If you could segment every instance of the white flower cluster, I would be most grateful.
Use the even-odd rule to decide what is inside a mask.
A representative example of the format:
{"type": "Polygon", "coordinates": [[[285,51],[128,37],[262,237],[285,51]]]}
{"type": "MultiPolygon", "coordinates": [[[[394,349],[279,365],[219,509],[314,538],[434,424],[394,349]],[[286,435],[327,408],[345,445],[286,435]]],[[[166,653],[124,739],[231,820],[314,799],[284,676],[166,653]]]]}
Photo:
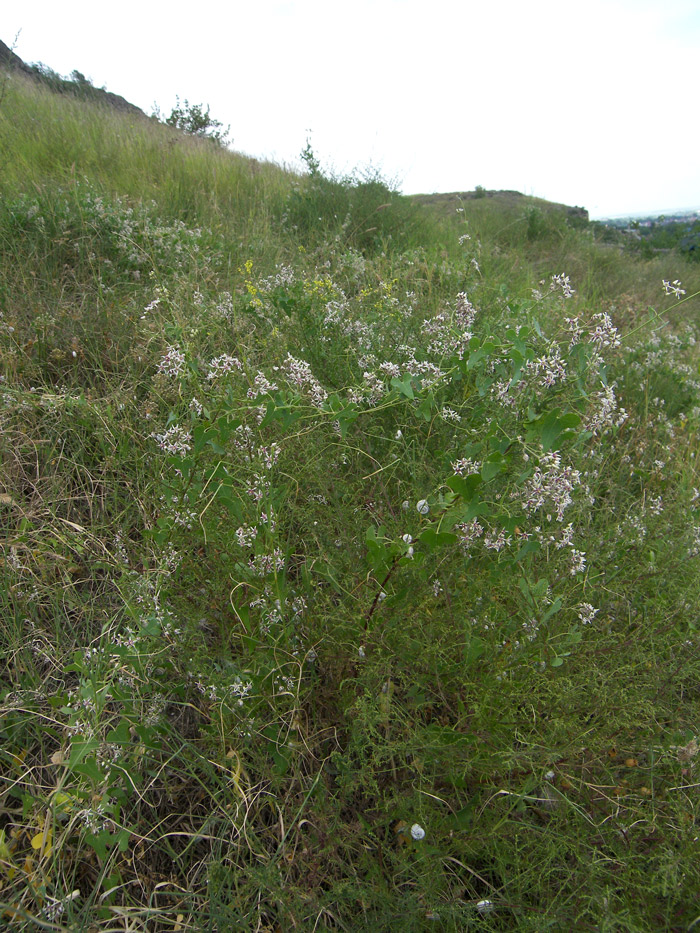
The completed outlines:
{"type": "Polygon", "coordinates": [[[424,379],[427,384],[436,384],[444,375],[443,371],[437,366],[431,362],[424,360],[420,361],[415,358],[415,348],[404,346],[400,348],[405,354],[405,358],[403,366],[403,370],[412,376],[424,379]]]}
{"type": "Polygon", "coordinates": [[[275,274],[258,282],[258,288],[263,292],[268,292],[278,288],[288,287],[294,284],[295,280],[295,272],[292,266],[282,264],[277,265],[275,274]]]}
{"type": "Polygon", "coordinates": [[[278,572],[282,572],[285,568],[286,563],[283,552],[279,548],[275,548],[272,554],[259,554],[249,560],[248,565],[253,575],[257,577],[263,577],[278,572]]]}
{"type": "Polygon", "coordinates": [[[590,603],[581,603],[578,608],[578,616],[581,622],[585,625],[590,624],[598,613],[600,609],[594,608],[590,603]]]}
{"type": "Polygon", "coordinates": [[[161,449],[166,453],[170,455],[184,457],[192,448],[192,437],[190,432],[183,428],[177,425],[173,425],[170,429],[161,434],[154,432],[149,436],[155,439],[161,449]]]}
{"type": "Polygon", "coordinates": [[[261,460],[265,469],[270,470],[277,463],[281,449],[279,444],[274,442],[268,446],[262,446],[258,447],[256,453],[259,460],[261,460]]]}
{"type": "Polygon", "coordinates": [[[569,350],[579,343],[584,331],[583,326],[581,325],[579,317],[565,319],[568,326],[570,337],[569,350]]]}
{"type": "Polygon", "coordinates": [[[278,389],[277,384],[267,379],[266,375],[259,370],[254,379],[253,386],[248,389],[247,393],[247,397],[254,400],[261,396],[270,394],[278,389]]]}
{"type": "Polygon", "coordinates": [[[691,528],[692,539],[688,554],[689,557],[694,557],[700,555],[700,525],[697,525],[691,528]]]}
{"type": "Polygon", "coordinates": [[[465,552],[468,551],[474,542],[481,538],[484,533],[484,529],[477,519],[470,520],[472,521],[459,523],[455,528],[459,535],[459,543],[465,552]]]}
{"type": "Polygon", "coordinates": [[[589,334],[588,341],[591,342],[599,353],[606,349],[614,349],[620,346],[621,342],[617,329],[613,324],[611,318],[605,311],[594,315],[593,319],[596,323],[594,328],[589,334]]]}
{"type": "Polygon", "coordinates": [[[238,358],[227,354],[224,354],[211,360],[209,366],[209,372],[206,378],[210,381],[214,381],[222,375],[230,373],[234,371],[240,371],[243,367],[241,362],[238,358]]]}
{"type": "Polygon", "coordinates": [[[253,688],[253,685],[251,681],[243,681],[240,676],[236,676],[230,687],[231,692],[236,699],[236,702],[239,707],[242,707],[245,699],[249,696],[253,688]]]}
{"type": "Polygon", "coordinates": [[[609,385],[604,385],[601,390],[593,395],[593,400],[596,407],[585,423],[585,429],[596,435],[610,428],[619,427],[627,420],[627,412],[624,408],[620,408],[615,394],[616,382],[609,385]]]}
{"type": "Polygon", "coordinates": [[[245,524],[236,530],[235,535],[238,545],[243,548],[251,548],[257,536],[258,532],[257,526],[250,526],[245,524]]]}
{"type": "Polygon", "coordinates": [[[426,336],[432,338],[427,348],[429,353],[439,356],[449,356],[455,354],[462,360],[473,334],[472,328],[477,312],[469,300],[466,294],[462,292],[457,295],[455,309],[451,311],[443,311],[431,318],[424,321],[421,329],[426,336]]]}
{"type": "Polygon", "coordinates": [[[672,283],[667,280],[662,280],[662,286],[666,295],[673,295],[680,300],[681,296],[686,294],[685,290],[681,288],[681,284],[680,280],[674,280],[672,283]]]}
{"type": "Polygon", "coordinates": [[[271,487],[270,483],[263,474],[255,473],[250,481],[250,484],[246,490],[249,496],[256,502],[261,502],[263,498],[267,495],[271,487]]]}
{"type": "Polygon", "coordinates": [[[528,361],[524,368],[535,376],[539,378],[539,385],[546,388],[566,379],[567,371],[561,356],[561,352],[560,347],[554,343],[548,349],[548,353],[537,359],[528,361]]]}
{"type": "Polygon", "coordinates": [[[504,547],[509,546],[512,542],[512,536],[506,536],[505,532],[502,528],[496,536],[495,531],[489,531],[484,538],[484,547],[490,550],[494,550],[500,552],[504,547]]]}
{"type": "Polygon", "coordinates": [[[327,398],[327,394],[311,371],[310,365],[304,361],[294,358],[288,353],[283,365],[283,370],[288,381],[308,394],[313,405],[320,408],[327,398]]]}
{"type": "Polygon", "coordinates": [[[558,521],[563,521],[564,511],[572,502],[571,492],[582,482],[580,472],[568,466],[562,465],[560,453],[556,451],[549,451],[543,454],[533,474],[526,483],[525,490],[525,495],[521,503],[523,509],[529,513],[541,508],[546,505],[554,509],[558,521]]]}
{"type": "Polygon", "coordinates": [[[586,567],[586,553],[573,548],[571,554],[570,575],[573,576],[584,571],[586,567]]]}
{"type": "Polygon", "coordinates": [[[551,276],[550,291],[555,291],[557,288],[561,289],[563,297],[567,299],[571,297],[575,294],[575,290],[571,287],[570,283],[569,276],[562,273],[560,274],[551,276]]]}
{"type": "Polygon", "coordinates": [[[380,364],[379,369],[384,375],[390,378],[400,378],[401,374],[401,370],[398,364],[388,361],[386,361],[380,364]]]}
{"type": "Polygon", "coordinates": [[[294,622],[300,618],[306,609],[307,604],[302,596],[297,595],[292,598],[287,597],[283,600],[275,596],[270,587],[266,586],[262,594],[250,602],[250,608],[259,611],[260,619],[259,626],[261,634],[266,635],[273,628],[282,624],[287,620],[294,622]]]}
{"type": "Polygon", "coordinates": [[[233,305],[233,299],[231,293],[225,291],[220,294],[216,307],[217,312],[226,320],[233,323],[234,312],[233,305]]]}
{"type": "Polygon", "coordinates": [[[185,356],[183,352],[176,346],[168,346],[166,352],[159,362],[157,372],[174,378],[181,376],[184,372],[185,356]]]}
{"type": "Polygon", "coordinates": [[[462,476],[466,476],[480,473],[482,465],[481,461],[476,461],[470,458],[462,458],[452,462],[451,466],[455,474],[462,476]]]}
{"type": "Polygon", "coordinates": [[[105,818],[105,809],[104,804],[100,803],[89,808],[84,809],[78,812],[78,816],[86,827],[92,834],[96,835],[108,826],[112,822],[105,818]]]}

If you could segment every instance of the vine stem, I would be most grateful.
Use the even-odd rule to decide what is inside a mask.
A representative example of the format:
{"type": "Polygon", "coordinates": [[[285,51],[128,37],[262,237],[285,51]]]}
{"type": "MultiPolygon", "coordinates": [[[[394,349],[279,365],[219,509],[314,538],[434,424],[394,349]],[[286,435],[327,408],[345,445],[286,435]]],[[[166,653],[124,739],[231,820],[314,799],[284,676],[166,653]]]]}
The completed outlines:
{"type": "Polygon", "coordinates": [[[383,591],[386,584],[388,582],[394,571],[400,558],[399,555],[395,556],[389,569],[384,579],[381,583],[378,591],[375,597],[365,620],[364,630],[366,630],[378,604],[380,596],[383,591]]]}

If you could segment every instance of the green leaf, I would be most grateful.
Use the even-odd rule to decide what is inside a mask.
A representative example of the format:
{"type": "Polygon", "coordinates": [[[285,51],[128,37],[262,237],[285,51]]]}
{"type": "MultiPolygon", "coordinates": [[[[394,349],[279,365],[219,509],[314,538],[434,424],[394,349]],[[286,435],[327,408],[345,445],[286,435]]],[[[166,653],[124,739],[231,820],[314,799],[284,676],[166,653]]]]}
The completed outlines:
{"type": "Polygon", "coordinates": [[[563,433],[568,430],[576,428],[581,422],[580,416],[572,411],[560,416],[560,410],[557,408],[530,422],[530,427],[528,431],[528,439],[534,439],[539,437],[544,450],[548,451],[553,448],[563,433]]]}
{"type": "Polygon", "coordinates": [[[130,739],[129,724],[127,720],[122,719],[116,728],[112,730],[106,735],[106,742],[125,746],[129,745],[130,739]]]}
{"type": "Polygon", "coordinates": [[[234,516],[239,522],[243,522],[243,512],[239,501],[228,484],[220,484],[216,489],[216,496],[234,516]]]}
{"type": "Polygon", "coordinates": [[[471,353],[468,358],[467,365],[468,369],[471,369],[478,364],[481,360],[486,355],[482,349],[478,349],[471,353]]]}
{"type": "Polygon", "coordinates": [[[107,858],[108,848],[114,841],[114,837],[109,831],[105,829],[96,834],[86,833],[86,841],[95,851],[100,861],[104,862],[107,858]]]}
{"type": "Polygon", "coordinates": [[[512,329],[507,330],[505,335],[507,339],[511,341],[513,348],[511,352],[511,359],[515,359],[516,353],[522,357],[527,357],[528,353],[527,347],[523,337],[524,332],[522,329],[519,334],[512,329]]]}
{"type": "Polygon", "coordinates": [[[284,428],[288,428],[303,415],[297,406],[295,400],[287,401],[282,393],[278,393],[275,397],[268,402],[266,413],[262,421],[260,426],[264,427],[275,421],[281,422],[284,428]]]}
{"type": "Polygon", "coordinates": [[[232,486],[233,481],[224,463],[220,462],[210,470],[204,474],[204,484],[207,485],[214,480],[223,480],[226,485],[230,487],[232,486]]]}
{"type": "Polygon", "coordinates": [[[354,421],[358,418],[359,412],[355,403],[350,403],[344,408],[336,413],[336,420],[338,421],[342,437],[345,438],[349,428],[354,421]]]}
{"type": "Polygon", "coordinates": [[[378,534],[380,535],[384,532],[382,527],[377,528],[373,525],[369,525],[366,530],[365,534],[365,538],[366,542],[372,541],[376,541],[378,534]]]}
{"type": "Polygon", "coordinates": [[[472,801],[472,802],[459,810],[450,817],[449,818],[449,823],[451,823],[454,829],[459,830],[466,829],[472,824],[477,804],[476,801],[472,801]]]}
{"type": "Polygon", "coordinates": [[[517,553],[515,560],[519,562],[529,554],[538,552],[541,546],[538,541],[528,540],[517,553]]]}
{"type": "Polygon", "coordinates": [[[511,387],[517,384],[520,380],[522,369],[525,362],[525,356],[516,350],[511,353],[511,358],[513,366],[513,370],[510,385],[511,387]]]}
{"type": "Polygon", "coordinates": [[[447,546],[455,543],[459,539],[456,534],[449,532],[438,532],[432,528],[426,528],[420,535],[418,539],[424,545],[431,550],[441,546],[447,546]]]}
{"type": "Polygon", "coordinates": [[[378,577],[382,577],[387,573],[389,566],[389,549],[384,545],[375,541],[369,541],[367,544],[367,562],[371,568],[378,577]]]}
{"type": "Polygon", "coordinates": [[[489,481],[501,472],[505,468],[505,464],[503,456],[500,452],[496,451],[489,455],[480,472],[482,477],[485,482],[489,481]]]}
{"type": "Polygon", "coordinates": [[[487,645],[485,641],[477,637],[472,637],[470,641],[466,654],[466,661],[470,663],[474,662],[480,658],[487,650],[487,645]]]}
{"type": "Polygon", "coordinates": [[[292,296],[285,294],[280,294],[275,297],[275,304],[290,318],[292,314],[297,300],[292,296]]]}
{"type": "Polygon", "coordinates": [[[398,605],[405,601],[410,592],[409,587],[403,587],[395,593],[387,597],[384,602],[384,606],[389,607],[389,606],[398,605]]]}
{"type": "Polygon", "coordinates": [[[100,743],[97,739],[71,741],[70,751],[70,755],[68,763],[68,767],[72,769],[82,761],[93,751],[98,748],[100,743]]]}
{"type": "Polygon", "coordinates": [[[562,603],[561,598],[557,598],[550,607],[544,615],[541,621],[543,625],[546,622],[555,614],[561,609],[562,603]]]}
{"type": "Polygon", "coordinates": [[[414,399],[414,393],[412,385],[412,376],[407,372],[401,379],[394,377],[391,380],[392,387],[398,390],[403,395],[410,399],[414,399]]]}
{"type": "Polygon", "coordinates": [[[429,394],[421,403],[418,407],[417,411],[420,416],[427,422],[431,421],[434,404],[434,398],[429,394]]]}
{"type": "Polygon", "coordinates": [[[489,514],[491,508],[488,503],[480,502],[477,497],[470,505],[464,514],[464,521],[468,522],[477,517],[489,514]]]}
{"type": "Polygon", "coordinates": [[[194,427],[192,432],[193,442],[193,450],[194,454],[200,453],[205,443],[206,439],[207,430],[211,431],[211,428],[207,429],[204,424],[200,423],[194,427]]]}
{"type": "Polygon", "coordinates": [[[446,485],[454,492],[463,498],[466,502],[470,502],[473,498],[476,490],[482,482],[482,477],[478,474],[472,474],[466,477],[455,475],[451,477],[446,481],[446,485]]]}
{"type": "Polygon", "coordinates": [[[263,730],[263,735],[269,738],[268,749],[274,762],[274,769],[279,775],[284,775],[289,768],[291,754],[284,744],[279,745],[280,730],[277,726],[271,725],[263,730]]]}
{"type": "Polygon", "coordinates": [[[97,785],[104,781],[104,775],[98,766],[94,757],[89,757],[82,760],[79,764],[70,765],[71,772],[87,777],[97,785]]]}

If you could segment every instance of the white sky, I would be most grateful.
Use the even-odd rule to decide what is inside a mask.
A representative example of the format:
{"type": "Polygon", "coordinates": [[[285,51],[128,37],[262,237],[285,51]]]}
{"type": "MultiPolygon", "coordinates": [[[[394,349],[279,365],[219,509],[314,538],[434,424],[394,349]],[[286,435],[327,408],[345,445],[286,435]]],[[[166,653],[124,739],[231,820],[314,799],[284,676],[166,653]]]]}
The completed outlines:
{"type": "Polygon", "coordinates": [[[310,130],[313,149],[323,164],[340,172],[372,164],[409,194],[500,187],[588,208],[593,217],[700,207],[700,125],[697,94],[700,57],[700,0],[352,0],[352,4],[328,0],[200,0],[196,3],[124,0],[119,5],[86,0],[3,0],[0,10],[0,38],[14,49],[26,63],[41,61],[65,76],[75,69],[150,113],[155,102],[166,116],[179,98],[210,105],[212,116],[230,125],[235,150],[296,166],[310,130]]]}

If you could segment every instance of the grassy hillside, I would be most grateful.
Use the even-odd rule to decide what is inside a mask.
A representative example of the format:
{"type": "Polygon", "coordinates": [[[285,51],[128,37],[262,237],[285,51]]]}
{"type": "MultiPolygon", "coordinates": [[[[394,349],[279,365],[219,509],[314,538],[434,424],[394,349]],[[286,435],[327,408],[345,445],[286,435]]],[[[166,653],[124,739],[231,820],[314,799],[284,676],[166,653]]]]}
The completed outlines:
{"type": "Polygon", "coordinates": [[[13,930],[159,931],[690,930],[700,916],[697,786],[700,546],[698,268],[676,253],[643,261],[597,242],[587,224],[557,208],[475,197],[448,209],[404,198],[373,174],[331,178],[307,148],[305,175],[292,174],[156,124],[59,96],[14,75],[0,102],[0,418],[2,423],[0,617],[0,913],[13,930]]]}

